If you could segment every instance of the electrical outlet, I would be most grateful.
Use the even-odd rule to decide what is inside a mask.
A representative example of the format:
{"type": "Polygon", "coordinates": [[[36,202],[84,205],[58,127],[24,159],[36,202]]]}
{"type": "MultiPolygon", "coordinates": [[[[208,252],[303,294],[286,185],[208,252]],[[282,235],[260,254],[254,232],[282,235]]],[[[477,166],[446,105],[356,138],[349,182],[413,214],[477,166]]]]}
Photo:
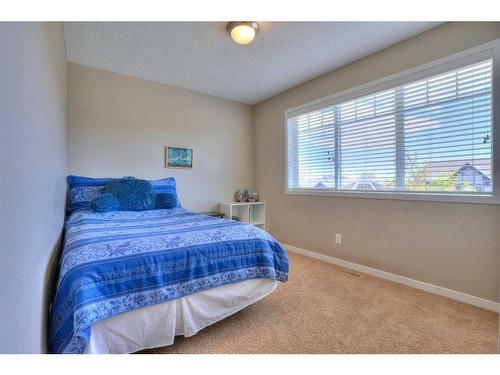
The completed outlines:
{"type": "Polygon", "coordinates": [[[342,242],[342,235],[338,233],[335,236],[336,245],[337,244],[341,244],[342,242]]]}

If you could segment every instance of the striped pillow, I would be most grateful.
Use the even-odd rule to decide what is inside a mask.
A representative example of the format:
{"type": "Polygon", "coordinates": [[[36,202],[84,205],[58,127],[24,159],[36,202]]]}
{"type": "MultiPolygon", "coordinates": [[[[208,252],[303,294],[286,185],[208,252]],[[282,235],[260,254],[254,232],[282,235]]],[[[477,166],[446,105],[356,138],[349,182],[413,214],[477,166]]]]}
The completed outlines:
{"type": "Polygon", "coordinates": [[[165,179],[155,180],[149,180],[152,185],[155,193],[169,193],[173,195],[174,195],[177,200],[177,207],[181,207],[181,205],[177,195],[176,188],[176,182],[174,177],[163,178],[165,179]]]}
{"type": "Polygon", "coordinates": [[[67,177],[67,181],[69,188],[69,198],[67,210],[68,213],[72,212],[76,209],[90,207],[90,204],[93,198],[105,192],[107,182],[111,180],[111,178],[94,178],[71,175],[67,177]]]}

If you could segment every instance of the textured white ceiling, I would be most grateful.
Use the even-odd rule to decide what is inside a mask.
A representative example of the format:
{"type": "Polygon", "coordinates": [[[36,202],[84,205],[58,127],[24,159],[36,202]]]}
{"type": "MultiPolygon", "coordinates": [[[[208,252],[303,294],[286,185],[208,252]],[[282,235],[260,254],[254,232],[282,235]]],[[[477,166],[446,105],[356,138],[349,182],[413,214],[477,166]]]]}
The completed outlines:
{"type": "Polygon", "coordinates": [[[65,38],[68,61],[114,72],[172,85],[249,104],[254,104],[278,93],[436,26],[438,22],[259,22],[261,29],[253,43],[243,46],[234,43],[226,32],[224,22],[125,22],[113,23],[91,22],[64,23],[65,38]]]}

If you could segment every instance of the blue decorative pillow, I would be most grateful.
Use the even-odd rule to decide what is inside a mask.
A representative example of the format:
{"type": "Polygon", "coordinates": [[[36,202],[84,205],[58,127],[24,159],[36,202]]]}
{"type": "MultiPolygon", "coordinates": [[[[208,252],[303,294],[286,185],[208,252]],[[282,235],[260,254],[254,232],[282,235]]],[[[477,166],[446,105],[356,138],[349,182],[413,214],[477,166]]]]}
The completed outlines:
{"type": "Polygon", "coordinates": [[[104,192],[107,184],[110,180],[110,178],[94,178],[71,175],[67,177],[67,181],[69,188],[69,198],[67,212],[69,213],[79,208],[90,207],[92,199],[104,192]]]}
{"type": "Polygon", "coordinates": [[[169,193],[175,196],[177,203],[177,207],[181,207],[181,205],[178,198],[176,190],[176,183],[175,178],[171,177],[170,177],[162,179],[150,181],[150,182],[153,187],[155,193],[169,193]]]}
{"type": "Polygon", "coordinates": [[[156,208],[159,209],[168,209],[178,207],[178,203],[177,196],[171,193],[157,193],[155,197],[156,203],[156,208]]]}
{"type": "Polygon", "coordinates": [[[125,177],[121,179],[113,179],[108,182],[106,186],[106,192],[112,194],[119,202],[120,210],[129,211],[135,211],[150,210],[155,208],[155,194],[152,186],[150,182],[146,180],[136,179],[132,177],[125,177]]]}
{"type": "Polygon", "coordinates": [[[90,206],[92,210],[100,212],[105,212],[116,211],[120,209],[120,203],[117,198],[112,195],[108,193],[104,193],[92,199],[90,206]]]}

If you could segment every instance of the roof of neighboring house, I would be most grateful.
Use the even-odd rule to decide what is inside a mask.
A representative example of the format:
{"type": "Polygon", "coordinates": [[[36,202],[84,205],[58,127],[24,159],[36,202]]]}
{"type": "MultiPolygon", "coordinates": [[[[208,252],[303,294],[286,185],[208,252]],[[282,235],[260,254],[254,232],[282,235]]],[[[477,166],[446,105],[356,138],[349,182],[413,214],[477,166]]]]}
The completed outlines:
{"type": "Polygon", "coordinates": [[[472,170],[475,176],[479,175],[483,177],[484,181],[489,184],[491,182],[491,178],[484,174],[484,173],[474,166],[468,163],[467,163],[454,173],[454,175],[457,175],[462,174],[467,170],[472,170]]]}
{"type": "Polygon", "coordinates": [[[346,185],[343,186],[343,190],[384,190],[383,186],[380,184],[376,182],[372,181],[357,181],[350,184],[346,185]]]}
{"type": "Polygon", "coordinates": [[[326,189],[328,188],[323,182],[319,182],[313,187],[316,189],[326,189]]]}
{"type": "Polygon", "coordinates": [[[468,168],[472,168],[479,173],[483,175],[487,178],[491,178],[487,176],[491,174],[491,159],[477,159],[472,162],[469,160],[462,160],[440,161],[432,161],[427,163],[426,166],[429,173],[429,178],[435,178],[440,177],[445,174],[452,172],[456,173],[460,173],[464,171],[468,168]]]}
{"type": "Polygon", "coordinates": [[[363,173],[358,179],[358,180],[343,186],[343,190],[384,190],[383,185],[375,181],[376,179],[375,175],[363,173]]]}

